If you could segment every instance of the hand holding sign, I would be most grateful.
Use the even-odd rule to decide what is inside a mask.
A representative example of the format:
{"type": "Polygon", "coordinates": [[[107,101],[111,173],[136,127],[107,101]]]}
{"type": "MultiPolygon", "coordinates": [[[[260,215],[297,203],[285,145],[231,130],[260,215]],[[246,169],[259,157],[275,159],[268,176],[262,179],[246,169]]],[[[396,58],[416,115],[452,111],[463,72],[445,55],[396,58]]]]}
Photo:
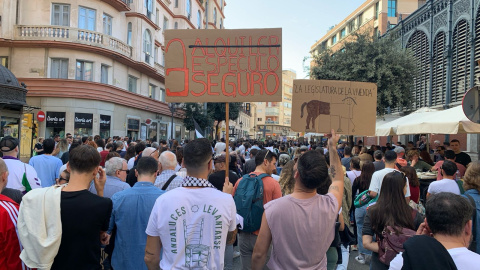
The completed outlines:
{"type": "Polygon", "coordinates": [[[229,177],[227,177],[226,176],[225,181],[223,188],[223,192],[225,193],[232,194],[233,189],[233,185],[232,184],[229,180],[229,177]]]}

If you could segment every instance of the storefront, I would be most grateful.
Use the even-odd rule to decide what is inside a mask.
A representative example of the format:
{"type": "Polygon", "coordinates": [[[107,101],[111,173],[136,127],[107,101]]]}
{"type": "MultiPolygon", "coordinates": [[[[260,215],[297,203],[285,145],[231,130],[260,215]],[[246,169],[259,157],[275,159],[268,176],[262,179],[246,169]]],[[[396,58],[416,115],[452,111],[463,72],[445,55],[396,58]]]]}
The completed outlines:
{"type": "Polygon", "coordinates": [[[111,124],[111,116],[107,115],[100,115],[100,137],[104,139],[105,139],[112,136],[110,136],[111,124]]]}
{"type": "Polygon", "coordinates": [[[157,122],[152,122],[151,124],[147,126],[147,139],[148,139],[153,142],[157,141],[157,129],[158,127],[157,122]]]}
{"type": "Polygon", "coordinates": [[[65,137],[65,121],[66,115],[65,117],[66,112],[57,112],[47,111],[46,114],[46,121],[45,138],[51,138],[56,135],[60,135],[61,139],[65,137]]]}
{"type": "Polygon", "coordinates": [[[74,135],[82,137],[87,136],[87,137],[92,135],[93,121],[93,114],[83,113],[75,113],[74,124],[74,135]]]}
{"type": "Polygon", "coordinates": [[[127,136],[133,140],[134,141],[140,138],[140,119],[127,118],[127,136]]]}
{"type": "Polygon", "coordinates": [[[159,123],[159,134],[158,139],[161,140],[168,140],[168,124],[164,123],[159,123]]]}

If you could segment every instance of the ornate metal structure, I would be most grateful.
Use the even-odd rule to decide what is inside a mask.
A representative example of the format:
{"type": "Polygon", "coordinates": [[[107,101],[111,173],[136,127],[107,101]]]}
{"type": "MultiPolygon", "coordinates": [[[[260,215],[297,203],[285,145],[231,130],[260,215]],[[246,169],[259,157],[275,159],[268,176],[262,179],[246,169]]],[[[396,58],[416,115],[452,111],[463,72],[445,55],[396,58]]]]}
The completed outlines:
{"type": "Polygon", "coordinates": [[[12,72],[2,65],[0,65],[0,106],[1,110],[8,109],[19,111],[21,111],[26,104],[26,96],[27,90],[25,86],[20,84],[17,79],[12,72]]]}
{"type": "Polygon", "coordinates": [[[402,47],[411,49],[417,60],[417,73],[412,91],[413,100],[411,109],[416,109],[427,106],[447,107],[460,103],[466,91],[472,87],[479,84],[480,72],[480,0],[428,0],[425,4],[412,14],[399,22],[396,26],[389,30],[386,35],[395,38],[402,47]]]}

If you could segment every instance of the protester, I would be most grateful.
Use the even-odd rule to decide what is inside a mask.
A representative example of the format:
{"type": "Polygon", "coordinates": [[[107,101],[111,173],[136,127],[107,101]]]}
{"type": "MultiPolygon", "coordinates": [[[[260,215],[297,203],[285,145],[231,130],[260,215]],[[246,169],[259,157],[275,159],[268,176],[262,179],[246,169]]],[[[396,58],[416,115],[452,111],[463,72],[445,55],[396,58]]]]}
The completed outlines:
{"type": "Polygon", "coordinates": [[[420,159],[419,160],[420,154],[421,153],[417,150],[409,150],[407,153],[407,159],[409,163],[409,165],[415,168],[415,170],[419,171],[420,172],[425,172],[430,170],[432,166],[433,165],[430,165],[426,162],[420,159]]]}
{"type": "MultiPolygon", "coordinates": [[[[385,152],[384,160],[385,158],[385,168],[379,171],[377,171],[373,174],[369,189],[369,191],[370,197],[374,198],[378,196],[380,193],[382,187],[382,183],[386,174],[390,173],[396,170],[395,167],[396,167],[396,163],[398,160],[398,155],[394,152],[390,150],[389,150],[385,152]]],[[[410,196],[410,191],[408,188],[405,197],[409,198],[410,196]]],[[[407,181],[408,183],[408,178],[407,181]]]]}
{"type": "MultiPolygon", "coordinates": [[[[106,173],[106,180],[103,191],[103,197],[110,198],[116,193],[126,189],[130,188],[129,184],[125,182],[127,177],[127,164],[125,160],[119,157],[114,157],[106,161],[105,171],[106,173]]],[[[94,182],[90,186],[89,191],[93,193],[98,195],[94,182]]]]}
{"type": "Polygon", "coordinates": [[[51,186],[55,184],[59,177],[59,172],[60,168],[63,164],[59,158],[52,156],[52,152],[54,151],[55,143],[52,139],[46,139],[43,144],[44,150],[44,154],[39,156],[35,156],[30,159],[29,163],[36,171],[38,175],[41,180],[42,187],[47,187],[51,186]]]}
{"type": "Polygon", "coordinates": [[[30,165],[24,163],[18,159],[19,151],[19,144],[18,139],[14,138],[10,136],[4,136],[0,141],[0,149],[3,155],[2,158],[6,165],[8,170],[8,177],[7,188],[15,189],[25,193],[33,189],[41,188],[41,180],[38,178],[36,170],[30,165]]]}
{"type": "Polygon", "coordinates": [[[112,207],[111,199],[101,198],[106,178],[104,170],[100,167],[100,156],[97,150],[91,146],[83,145],[74,149],[71,153],[67,167],[71,175],[69,184],[64,186],[55,186],[43,189],[37,189],[27,193],[24,197],[19,211],[18,228],[21,241],[25,248],[20,256],[29,268],[41,268],[50,267],[54,270],[59,269],[84,269],[101,269],[100,262],[100,244],[108,244],[109,238],[106,233],[112,207]],[[100,197],[86,190],[93,179],[100,197]]]}
{"type": "Polygon", "coordinates": [[[4,161],[0,158],[0,190],[2,194],[0,194],[0,269],[11,270],[22,270],[27,268],[20,258],[20,253],[23,248],[18,237],[17,228],[17,223],[19,204],[9,197],[3,194],[3,192],[7,184],[8,178],[8,172],[7,167],[4,161]]]}
{"type": "Polygon", "coordinates": [[[245,162],[243,172],[245,174],[249,174],[255,170],[256,166],[255,161],[255,157],[259,150],[260,149],[256,149],[252,148],[250,151],[249,156],[250,154],[250,158],[249,160],[245,162]]]}
{"type": "Polygon", "coordinates": [[[358,157],[352,157],[350,161],[350,171],[347,171],[346,174],[347,176],[350,180],[350,186],[352,186],[355,179],[361,175],[361,166],[360,168],[361,159],[358,157]]]}
{"type": "Polygon", "coordinates": [[[226,146],[225,139],[223,138],[221,138],[220,142],[218,142],[215,144],[214,151],[216,155],[223,154],[221,153],[225,152],[226,146]]]}
{"type": "Polygon", "coordinates": [[[445,160],[440,168],[440,173],[443,177],[443,179],[432,182],[428,187],[427,198],[432,194],[443,192],[450,192],[455,194],[460,195],[460,191],[459,186],[455,179],[455,175],[457,171],[457,167],[455,163],[451,161],[445,160]]]}
{"type": "MultiPolygon", "coordinates": [[[[150,156],[157,160],[158,161],[160,153],[159,153],[158,149],[151,147],[146,147],[142,153],[142,157],[145,157],[150,156]]],[[[133,167],[133,168],[129,170],[126,182],[132,187],[137,181],[136,173],[135,172],[135,168],[136,166],[133,167]]]]}
{"type": "Polygon", "coordinates": [[[467,249],[472,240],[472,227],[471,214],[474,209],[467,199],[449,192],[432,195],[428,200],[426,206],[426,217],[425,222],[417,229],[417,235],[407,240],[403,246],[405,250],[402,254],[398,254],[390,263],[390,270],[411,269],[436,269],[440,270],[453,269],[478,269],[480,262],[480,255],[473,252],[467,249]]]}
{"type": "Polygon", "coordinates": [[[409,166],[404,166],[406,167],[402,167],[400,171],[402,171],[406,176],[409,182],[409,188],[411,196],[410,197],[411,200],[418,204],[420,199],[420,184],[416,171],[413,167],[409,166]]]}
{"type": "Polygon", "coordinates": [[[472,239],[476,242],[476,253],[480,254],[480,161],[471,162],[465,174],[464,178],[464,182],[463,186],[465,190],[463,196],[467,198],[474,208],[476,212],[474,213],[473,220],[473,234],[476,239],[472,239]]]}
{"type": "Polygon", "coordinates": [[[135,155],[129,159],[125,159],[128,161],[127,164],[128,169],[131,170],[135,165],[135,161],[139,159],[141,154],[146,147],[146,144],[143,142],[139,142],[134,145],[135,155]]]}
{"type": "Polygon", "coordinates": [[[299,158],[294,168],[295,188],[292,194],[266,204],[259,237],[256,243],[252,263],[252,269],[263,269],[268,256],[267,256],[271,243],[273,246],[272,256],[268,263],[269,269],[325,269],[327,264],[326,252],[335,235],[328,233],[334,231],[335,223],[343,197],[344,181],[340,160],[338,156],[336,146],[338,138],[332,131],[333,136],[329,141],[329,149],[331,166],[328,170],[324,157],[315,151],[307,152],[299,158]],[[329,172],[333,180],[327,195],[318,195],[316,189],[325,181],[330,181],[329,172]],[[298,223],[299,219],[303,222],[298,223]]]}
{"type": "Polygon", "coordinates": [[[385,168],[385,164],[382,159],[383,159],[383,152],[380,150],[376,150],[374,153],[374,159],[375,161],[373,163],[375,167],[375,171],[377,171],[381,170],[385,168]]]}
{"type": "Polygon", "coordinates": [[[455,161],[461,164],[466,167],[471,161],[471,157],[467,154],[461,151],[460,148],[460,144],[459,140],[455,139],[453,140],[451,140],[450,145],[451,150],[453,150],[456,156],[455,161]]]}
{"type": "MultiPolygon", "coordinates": [[[[224,152],[223,154],[217,155],[215,156],[213,160],[214,160],[215,172],[209,175],[208,180],[215,188],[221,191],[223,190],[223,186],[225,182],[225,172],[227,168],[226,161],[226,155],[224,152]]],[[[234,186],[238,179],[238,178],[237,174],[233,171],[230,168],[229,173],[229,180],[234,186]]],[[[232,157],[231,155],[230,158],[232,157]]]]}
{"type": "Polygon", "coordinates": [[[348,146],[345,146],[344,149],[344,156],[341,160],[342,164],[347,170],[348,171],[350,171],[350,166],[351,162],[350,162],[352,158],[352,148],[348,146]]]}
{"type": "MultiPolygon", "coordinates": [[[[235,204],[231,196],[215,189],[207,180],[208,175],[212,167],[212,154],[208,139],[198,139],[190,142],[184,147],[184,165],[187,170],[187,175],[182,186],[166,193],[158,198],[152,210],[146,230],[147,240],[145,251],[145,259],[148,269],[164,269],[223,269],[224,263],[225,245],[234,241],[236,226],[236,215],[235,204]],[[159,253],[163,246],[163,253],[159,253]]],[[[226,179],[225,184],[227,189],[231,189],[232,185],[226,179]]]]}
{"type": "Polygon", "coordinates": [[[37,142],[34,147],[34,155],[42,155],[43,153],[43,143],[44,139],[43,137],[39,137],[37,140],[37,142]]]}
{"type": "Polygon", "coordinates": [[[401,231],[401,227],[413,230],[417,230],[423,220],[423,216],[410,207],[404,198],[409,190],[406,176],[402,172],[394,171],[385,175],[382,185],[382,191],[379,195],[378,201],[368,209],[362,230],[362,239],[364,247],[372,252],[371,263],[371,269],[388,269],[388,264],[382,263],[379,259],[379,242],[383,240],[382,232],[389,226],[396,227],[401,231]],[[376,241],[373,240],[373,236],[376,236],[376,241]]]}
{"type": "Polygon", "coordinates": [[[114,151],[118,153],[123,159],[126,154],[126,144],[125,144],[121,141],[117,141],[114,146],[114,151]]]}
{"type": "Polygon", "coordinates": [[[66,139],[61,139],[57,145],[55,147],[54,151],[52,152],[52,156],[54,156],[60,159],[64,153],[68,152],[69,145],[66,139]]]}
{"type": "Polygon", "coordinates": [[[165,151],[160,154],[159,161],[159,170],[161,173],[156,178],[154,185],[158,188],[162,190],[168,191],[181,186],[183,182],[183,178],[177,175],[176,174],[175,169],[177,165],[177,162],[175,154],[169,151],[165,151]]]}
{"type": "Polygon", "coordinates": [[[280,175],[279,183],[281,188],[282,193],[282,197],[290,194],[293,193],[295,184],[295,179],[293,174],[294,170],[295,161],[291,160],[290,161],[289,160],[285,166],[284,166],[280,175]]]}
{"type": "Polygon", "coordinates": [[[157,188],[153,185],[155,181],[158,169],[158,161],[151,157],[140,158],[135,170],[136,170],[138,182],[131,188],[117,193],[112,196],[113,208],[108,231],[110,234],[116,226],[115,248],[111,260],[112,267],[116,270],[147,269],[144,259],[147,236],[145,232],[150,214],[157,198],[165,192],[157,188]]]}
{"type": "Polygon", "coordinates": [[[68,183],[70,178],[70,174],[67,170],[63,170],[60,174],[60,176],[57,182],[57,185],[61,185],[66,184],[68,183]]]}
{"type": "Polygon", "coordinates": [[[67,167],[65,165],[69,160],[69,155],[72,150],[77,147],[81,145],[77,142],[79,141],[73,141],[73,143],[69,146],[69,150],[63,154],[61,158],[63,164],[62,168],[63,166],[67,167]]]}
{"type": "Polygon", "coordinates": [[[440,169],[442,166],[445,160],[448,160],[453,162],[456,164],[459,175],[455,175],[456,178],[457,176],[462,179],[466,171],[466,167],[461,164],[457,162],[456,161],[456,156],[453,150],[446,150],[444,156],[444,160],[441,160],[436,163],[431,169],[433,171],[437,171],[437,180],[440,180],[444,178],[440,172],[440,169]]]}
{"type": "MultiPolygon", "coordinates": [[[[255,179],[261,180],[263,184],[263,205],[271,201],[282,197],[282,195],[279,183],[273,178],[270,175],[276,171],[276,166],[277,158],[276,154],[269,150],[265,149],[258,152],[255,158],[256,168],[253,174],[255,179]]],[[[251,269],[252,255],[253,251],[258,235],[260,227],[259,227],[250,232],[246,232],[245,229],[239,233],[239,244],[243,268],[244,270],[251,269]]],[[[247,182],[241,182],[245,176],[236,182],[233,192],[236,201],[240,198],[241,201],[243,194],[248,191],[243,189],[243,188],[248,186],[247,182]],[[242,186],[242,192],[237,194],[236,192],[239,186],[242,186]]],[[[236,203],[237,211],[241,208],[239,204],[236,203]]],[[[249,216],[252,212],[247,211],[249,216]]],[[[244,220],[247,216],[243,216],[244,220]]],[[[242,213],[238,214],[242,216],[242,213]]],[[[255,218],[259,218],[256,215],[255,218]]]]}
{"type": "Polygon", "coordinates": [[[361,146],[361,150],[360,153],[358,157],[359,157],[361,161],[369,161],[373,162],[374,160],[372,156],[373,155],[368,154],[368,150],[367,147],[363,146],[362,148],[361,146]]]}
{"type": "Polygon", "coordinates": [[[406,166],[408,165],[407,161],[404,159],[405,151],[404,147],[398,146],[394,148],[394,152],[395,152],[397,156],[396,163],[396,169],[400,169],[401,167],[406,166]]]}

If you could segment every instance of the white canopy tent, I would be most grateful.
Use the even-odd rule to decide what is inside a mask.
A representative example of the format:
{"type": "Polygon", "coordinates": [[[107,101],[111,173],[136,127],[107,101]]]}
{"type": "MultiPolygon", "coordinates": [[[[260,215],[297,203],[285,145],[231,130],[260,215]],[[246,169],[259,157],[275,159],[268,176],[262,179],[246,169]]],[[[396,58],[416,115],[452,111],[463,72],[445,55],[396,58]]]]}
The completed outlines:
{"type": "Polygon", "coordinates": [[[446,110],[419,115],[407,122],[405,122],[397,126],[396,135],[418,134],[426,133],[435,134],[445,134],[480,133],[480,124],[472,122],[466,117],[461,106],[457,106],[446,110]]]}
{"type": "MultiPolygon", "coordinates": [[[[439,112],[437,110],[425,107],[424,107],[408,115],[399,118],[394,120],[377,126],[376,129],[376,136],[385,136],[398,135],[398,127],[408,124],[412,123],[419,119],[422,119],[435,112],[439,112]]],[[[414,133],[407,133],[410,134],[416,134],[414,133]]],[[[422,133],[427,133],[426,131],[422,133]]]]}

